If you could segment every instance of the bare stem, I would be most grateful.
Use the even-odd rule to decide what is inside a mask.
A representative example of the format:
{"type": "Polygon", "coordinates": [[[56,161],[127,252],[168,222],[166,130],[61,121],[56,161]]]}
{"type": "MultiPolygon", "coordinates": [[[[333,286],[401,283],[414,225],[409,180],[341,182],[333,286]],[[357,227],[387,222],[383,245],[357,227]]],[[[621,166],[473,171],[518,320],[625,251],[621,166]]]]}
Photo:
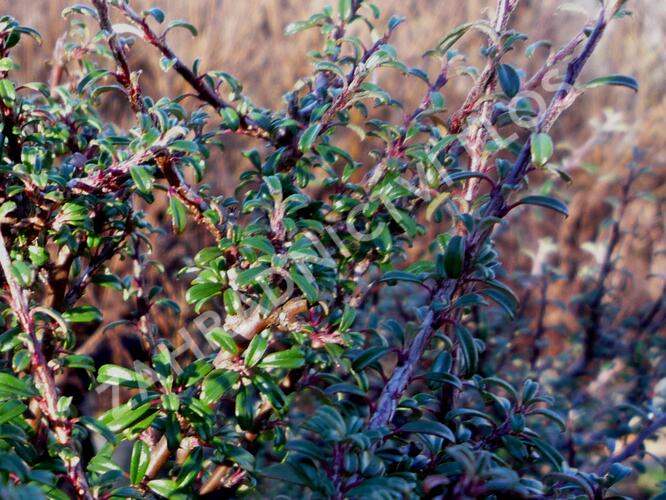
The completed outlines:
{"type": "Polygon", "coordinates": [[[29,339],[28,348],[32,358],[32,363],[36,385],[41,397],[39,404],[41,410],[46,417],[58,443],[69,448],[73,453],[73,458],[62,457],[67,469],[67,476],[78,498],[85,499],[92,499],[85,475],[81,465],[80,458],[75,455],[79,452],[73,447],[71,439],[72,425],[71,421],[60,416],[58,410],[58,402],[59,398],[53,373],[43,353],[40,340],[35,330],[34,320],[29,308],[26,292],[22,289],[12,273],[10,257],[3,237],[0,232],[0,262],[10,293],[10,302],[12,310],[29,339]]]}

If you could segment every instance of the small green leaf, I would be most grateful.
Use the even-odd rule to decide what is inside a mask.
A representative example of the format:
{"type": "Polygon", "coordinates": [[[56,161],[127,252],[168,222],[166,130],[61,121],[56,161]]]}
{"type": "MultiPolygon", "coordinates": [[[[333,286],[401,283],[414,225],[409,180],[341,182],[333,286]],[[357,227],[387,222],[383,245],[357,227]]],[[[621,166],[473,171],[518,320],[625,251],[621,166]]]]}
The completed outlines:
{"type": "Polygon", "coordinates": [[[207,333],[206,337],[212,341],[218,346],[228,352],[234,355],[238,354],[238,347],[232,336],[221,328],[217,327],[207,333]]]}
{"type": "Polygon", "coordinates": [[[174,66],[178,59],[174,58],[169,58],[162,56],[159,61],[159,65],[162,70],[162,71],[167,72],[174,66]]]}
{"type": "Polygon", "coordinates": [[[171,498],[178,488],[178,484],[175,480],[169,479],[156,479],[148,482],[148,487],[155,493],[163,497],[167,498],[171,498]]]}
{"type": "Polygon", "coordinates": [[[550,159],[553,153],[554,149],[553,141],[549,135],[545,133],[539,133],[531,135],[531,158],[534,165],[540,167],[544,166],[550,159]]]}
{"type": "Polygon", "coordinates": [[[87,74],[82,79],[77,86],[78,93],[83,93],[86,89],[88,87],[98,80],[110,74],[110,71],[105,69],[96,69],[87,74]]]}
{"type": "Polygon", "coordinates": [[[25,381],[5,372],[0,372],[0,397],[12,396],[16,396],[28,398],[37,395],[36,391],[25,381]]]}
{"type": "Polygon", "coordinates": [[[434,421],[422,419],[422,420],[408,422],[399,429],[399,432],[404,432],[426,434],[438,436],[451,442],[455,442],[455,437],[452,431],[442,423],[434,421]]]}
{"type": "Polygon", "coordinates": [[[200,151],[198,146],[196,142],[187,140],[177,140],[169,144],[169,148],[175,151],[180,151],[194,154],[198,154],[200,151]]]}
{"type": "Polygon", "coordinates": [[[66,8],[62,11],[61,15],[64,19],[75,13],[89,16],[97,20],[98,16],[96,10],[89,6],[81,4],[76,4],[66,8]]]}
{"type": "Polygon", "coordinates": [[[402,281],[414,283],[423,284],[423,279],[416,275],[412,273],[404,271],[388,271],[376,282],[380,283],[385,282],[391,283],[399,281],[402,281]]]}
{"type": "Polygon", "coordinates": [[[498,78],[503,91],[510,98],[512,98],[518,94],[521,86],[520,77],[517,71],[510,64],[500,64],[497,69],[498,78]]]}
{"type": "Polygon", "coordinates": [[[8,106],[12,105],[16,98],[16,92],[14,84],[9,80],[3,78],[0,82],[0,97],[3,101],[8,106]]]}
{"type": "Polygon", "coordinates": [[[175,233],[179,234],[183,232],[186,226],[187,220],[187,214],[185,206],[179,201],[175,195],[171,195],[169,201],[169,210],[172,217],[173,227],[175,233]]]}
{"type": "Polygon", "coordinates": [[[528,59],[532,58],[538,48],[543,47],[550,49],[552,46],[552,42],[545,40],[540,40],[528,46],[525,50],[525,54],[528,59]]]}
{"type": "Polygon", "coordinates": [[[299,150],[304,153],[306,153],[310,150],[318,136],[320,132],[321,128],[321,123],[314,123],[307,128],[302,134],[299,140],[299,150]]]}
{"type": "Polygon", "coordinates": [[[379,361],[389,350],[387,347],[372,347],[364,351],[353,360],[352,364],[355,371],[359,372],[379,361]]]}
{"type": "Polygon", "coordinates": [[[146,17],[151,16],[160,24],[164,22],[165,18],[165,14],[163,10],[159,8],[155,7],[147,9],[146,9],[142,11],[143,16],[146,17]]]}
{"type": "Polygon", "coordinates": [[[315,26],[315,22],[305,21],[297,21],[291,23],[287,25],[284,31],[285,35],[289,36],[313,27],[315,26]]]}
{"type": "Polygon", "coordinates": [[[459,342],[460,348],[463,354],[467,374],[470,375],[474,374],[477,370],[479,356],[475,342],[469,330],[465,327],[461,325],[456,325],[454,329],[459,342]]]}
{"type": "Polygon", "coordinates": [[[266,350],[267,346],[267,339],[257,334],[251,341],[247,349],[244,354],[245,362],[246,366],[250,368],[258,364],[262,358],[266,350]]]}
{"type": "Polygon", "coordinates": [[[110,443],[115,444],[117,441],[115,436],[108,426],[97,419],[90,416],[84,415],[79,417],[78,422],[81,426],[82,425],[88,429],[101,435],[106,441],[110,443]]]}
{"type": "Polygon", "coordinates": [[[240,123],[240,118],[236,110],[230,107],[226,107],[219,111],[224,120],[225,125],[231,130],[238,130],[240,123]]]}
{"type": "Polygon", "coordinates": [[[459,278],[463,270],[464,266],[465,253],[466,247],[465,240],[461,235],[456,235],[449,240],[444,255],[444,267],[448,278],[459,278]]]}
{"type": "Polygon", "coordinates": [[[279,177],[275,175],[270,176],[265,176],[264,181],[270,193],[274,200],[278,202],[282,200],[282,185],[279,177]]]}
{"type": "Polygon", "coordinates": [[[537,408],[530,411],[528,415],[541,415],[551,420],[557,424],[560,428],[562,432],[566,431],[566,422],[564,418],[559,414],[552,410],[547,408],[537,408]]]}
{"type": "Polygon", "coordinates": [[[102,314],[99,309],[93,306],[79,306],[64,312],[61,316],[70,323],[80,323],[101,322],[103,318],[102,314]]]}
{"type": "Polygon", "coordinates": [[[146,443],[138,439],[134,444],[131,456],[129,472],[131,484],[137,485],[144,479],[150,460],[150,448],[146,443]]]}
{"type": "Polygon", "coordinates": [[[634,78],[623,75],[611,75],[603,77],[597,78],[590,81],[585,85],[586,89],[590,89],[605,86],[620,86],[628,88],[638,92],[639,90],[639,84],[634,78]]]}
{"type": "Polygon", "coordinates": [[[556,211],[562,214],[566,217],[568,217],[569,213],[567,206],[561,201],[555,198],[546,196],[535,195],[525,197],[520,200],[517,205],[522,205],[526,204],[539,206],[551,209],[556,211]]]}
{"type": "Polygon", "coordinates": [[[239,376],[238,372],[233,372],[220,369],[217,369],[210,372],[205,378],[202,384],[200,399],[206,403],[211,404],[218,401],[222,396],[234,386],[238,380],[239,376]]]}
{"type": "Polygon", "coordinates": [[[0,59],[0,71],[9,71],[18,67],[13,61],[12,59],[8,57],[3,57],[5,58],[0,59]]]}
{"type": "Polygon", "coordinates": [[[289,274],[291,278],[297,286],[303,293],[309,302],[312,303],[316,302],[318,298],[318,292],[317,285],[307,277],[299,271],[299,270],[295,265],[289,270],[289,274]]]}
{"type": "Polygon", "coordinates": [[[269,239],[264,236],[254,236],[243,239],[241,243],[243,246],[247,246],[258,250],[264,254],[271,255],[275,255],[275,250],[269,239]]]}
{"type": "Polygon", "coordinates": [[[352,327],[356,317],[357,312],[355,308],[346,305],[341,319],[340,321],[339,328],[341,331],[345,331],[352,327]]]}
{"type": "Polygon", "coordinates": [[[328,61],[323,61],[316,64],[315,67],[316,71],[321,72],[329,71],[335,74],[339,78],[344,81],[346,80],[346,76],[344,71],[341,66],[335,63],[328,61]]]}
{"type": "Polygon", "coordinates": [[[239,273],[236,277],[236,285],[241,288],[249,285],[253,285],[257,283],[259,279],[264,277],[267,272],[268,267],[264,266],[258,266],[243,271],[239,273]]]}
{"type": "Polygon", "coordinates": [[[254,421],[254,415],[255,413],[251,395],[248,386],[242,386],[236,395],[235,406],[235,414],[240,428],[246,430],[251,428],[254,421]]]}
{"type": "Polygon", "coordinates": [[[344,21],[348,20],[351,14],[352,6],[352,0],[338,0],[338,8],[340,16],[340,19],[344,21]]]}
{"type": "Polygon", "coordinates": [[[146,194],[150,192],[152,188],[154,179],[150,172],[145,167],[140,165],[130,167],[130,174],[138,190],[143,193],[146,194]]]}
{"type": "Polygon", "coordinates": [[[176,20],[169,23],[164,33],[165,35],[169,31],[175,28],[183,28],[188,30],[192,35],[194,37],[198,36],[198,32],[194,25],[190,23],[180,20],[176,20]]]}
{"type": "Polygon", "coordinates": [[[392,15],[388,22],[388,28],[389,32],[393,31],[401,24],[406,20],[406,18],[402,16],[392,15]]]}
{"type": "Polygon", "coordinates": [[[17,399],[10,399],[0,404],[0,425],[7,423],[18,417],[22,417],[18,420],[23,420],[22,415],[27,408],[28,407],[17,399]]]}
{"type": "Polygon", "coordinates": [[[91,371],[95,371],[95,364],[94,360],[91,356],[85,355],[70,354],[63,358],[63,365],[69,368],[76,368],[91,371]]]}
{"type": "Polygon", "coordinates": [[[142,374],[130,369],[121,366],[110,364],[100,367],[97,378],[98,382],[101,384],[117,385],[132,388],[146,388],[151,386],[154,383],[142,374]]]}
{"type": "Polygon", "coordinates": [[[14,210],[18,207],[17,206],[15,202],[11,201],[7,201],[0,205],[0,218],[4,218],[14,210]]]}
{"type": "Polygon", "coordinates": [[[288,350],[271,353],[264,357],[259,366],[266,368],[283,368],[290,369],[299,368],[303,366],[305,362],[304,356],[300,349],[295,347],[288,350]]]}
{"type": "Polygon", "coordinates": [[[196,284],[189,288],[186,293],[186,300],[190,305],[201,301],[206,301],[215,296],[220,294],[222,290],[221,284],[212,282],[202,283],[196,284]]]}
{"type": "Polygon", "coordinates": [[[18,281],[20,286],[25,287],[30,287],[33,281],[34,274],[31,266],[25,262],[21,261],[14,261],[11,265],[12,272],[18,281]]]}

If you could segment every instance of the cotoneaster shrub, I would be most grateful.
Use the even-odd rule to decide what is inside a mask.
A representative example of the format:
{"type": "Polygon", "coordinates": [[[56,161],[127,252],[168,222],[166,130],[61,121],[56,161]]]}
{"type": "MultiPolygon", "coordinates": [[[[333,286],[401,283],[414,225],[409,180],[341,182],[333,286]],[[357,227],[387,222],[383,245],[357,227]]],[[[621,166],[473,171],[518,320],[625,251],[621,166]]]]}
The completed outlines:
{"type": "MultiPolygon", "coordinates": [[[[232,74],[187,66],[168,42],[169,30],[197,28],[183,21],[168,21],[160,8],[141,10],[122,0],[97,0],[65,10],[73,24],[48,83],[15,82],[12,48],[37,33],[9,17],[0,18],[0,109],[2,113],[0,214],[3,285],[0,388],[0,488],[3,498],[289,497],[328,498],[611,498],[616,484],[643,471],[644,444],[666,421],[662,400],[655,401],[652,377],[635,391],[622,391],[607,411],[630,405],[638,420],[621,418],[622,426],[602,425],[588,399],[579,402],[581,378],[603,362],[628,355],[602,342],[609,334],[601,323],[614,245],[588,294],[578,302],[582,332],[571,340],[584,348],[559,362],[571,367],[541,388],[540,352],[518,367],[501,361],[501,335],[511,341],[510,324],[523,318],[492,237],[496,230],[519,231],[522,206],[537,206],[566,216],[566,204],[538,191],[545,176],[568,176],[549,163],[555,149],[549,131],[559,116],[587,90],[612,84],[638,90],[634,79],[616,74],[580,83],[580,74],[611,22],[626,16],[625,1],[599,2],[598,14],[567,44],[557,49],[509,28],[519,0],[499,0],[491,19],[467,23],[446,34],[427,55],[440,63],[437,75],[401,63],[389,40],[404,18],[381,19],[376,5],[360,0],[344,0],[286,28],[288,33],[319,28],[324,47],[311,53],[314,71],[286,94],[284,110],[267,110],[253,104],[232,74]],[[181,311],[165,286],[150,287],[146,275],[153,268],[161,270],[160,249],[151,246],[162,229],[148,222],[144,207],[166,197],[174,234],[189,239],[200,225],[216,242],[190,256],[181,274],[162,278],[185,283],[191,311],[181,311]],[[254,140],[233,197],[214,194],[203,181],[213,175],[211,155],[235,134],[254,140]],[[97,329],[123,328],[140,335],[142,353],[124,365],[97,364],[80,346],[97,329]],[[191,93],[173,98],[145,95],[130,56],[134,43],[152,44],[167,78],[184,78],[191,93]],[[109,386],[119,403],[100,415],[84,415],[59,388],[72,370],[88,372],[92,391],[109,386]],[[159,331],[153,319],[169,310],[185,315],[205,334],[205,341],[175,344],[172,332],[159,331]],[[88,292],[96,286],[114,289],[135,309],[131,317],[109,324],[102,304],[91,305],[88,292]],[[376,72],[390,71],[406,85],[423,89],[423,101],[414,109],[405,108],[375,82],[376,72]],[[484,67],[472,68],[455,48],[459,39],[476,30],[484,36],[484,67]],[[472,82],[462,105],[447,108],[445,86],[454,77],[472,82]],[[531,75],[505,60],[523,49],[528,58],[543,58],[541,69],[531,75]],[[405,264],[410,245],[427,237],[429,252],[410,265],[405,264]],[[357,158],[339,145],[351,132],[369,150],[357,158]],[[123,102],[133,110],[129,125],[110,107],[123,102]]],[[[628,358],[633,370],[645,370],[664,347],[649,336],[639,358],[628,358]]],[[[647,311],[643,325],[626,325],[627,334],[649,332],[662,309],[660,302],[647,311]]]]}

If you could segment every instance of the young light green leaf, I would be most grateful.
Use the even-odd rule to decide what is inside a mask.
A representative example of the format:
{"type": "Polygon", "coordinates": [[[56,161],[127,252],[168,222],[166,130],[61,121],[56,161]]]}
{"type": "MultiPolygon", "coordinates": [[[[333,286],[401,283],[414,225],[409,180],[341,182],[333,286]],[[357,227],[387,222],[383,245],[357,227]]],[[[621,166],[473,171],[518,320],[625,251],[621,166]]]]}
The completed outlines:
{"type": "Polygon", "coordinates": [[[540,167],[544,166],[550,159],[553,153],[554,149],[553,141],[549,135],[545,133],[539,133],[531,135],[531,156],[532,162],[535,166],[540,167]]]}

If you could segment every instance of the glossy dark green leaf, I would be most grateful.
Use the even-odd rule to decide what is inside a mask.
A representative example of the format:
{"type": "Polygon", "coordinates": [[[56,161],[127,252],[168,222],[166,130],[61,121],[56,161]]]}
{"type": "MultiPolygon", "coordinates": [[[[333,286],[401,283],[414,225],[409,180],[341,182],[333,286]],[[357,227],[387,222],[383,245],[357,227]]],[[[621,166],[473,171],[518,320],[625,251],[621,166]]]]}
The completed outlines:
{"type": "Polygon", "coordinates": [[[423,419],[421,420],[408,422],[399,429],[400,432],[405,432],[427,434],[438,436],[451,442],[456,442],[455,437],[451,429],[439,422],[423,419]]]}
{"type": "Polygon", "coordinates": [[[567,218],[569,214],[568,208],[563,202],[555,198],[551,197],[538,195],[533,196],[528,196],[521,199],[518,203],[518,205],[522,205],[526,204],[539,206],[551,209],[558,212],[562,214],[567,218]]]}
{"type": "Polygon", "coordinates": [[[623,75],[610,75],[608,76],[596,78],[586,83],[585,88],[590,89],[605,86],[620,86],[628,88],[637,92],[639,91],[639,85],[635,78],[623,75]]]}
{"type": "Polygon", "coordinates": [[[356,371],[361,371],[379,361],[389,350],[387,347],[374,347],[365,350],[358,356],[353,360],[353,366],[356,371]]]}
{"type": "Polygon", "coordinates": [[[216,345],[228,352],[234,355],[238,353],[238,347],[232,335],[227,332],[220,327],[216,327],[209,331],[206,336],[209,340],[213,341],[216,345]]]}
{"type": "Polygon", "coordinates": [[[0,372],[0,397],[15,396],[27,398],[37,395],[37,393],[33,387],[24,380],[18,378],[8,373],[0,372]]]}
{"type": "Polygon", "coordinates": [[[106,69],[95,69],[82,78],[77,87],[77,92],[82,93],[91,85],[98,80],[108,75],[112,72],[106,69]]]}
{"type": "Polygon", "coordinates": [[[469,376],[477,371],[479,355],[472,335],[468,329],[461,325],[456,325],[454,329],[459,342],[460,348],[465,362],[466,372],[469,376]]]}
{"type": "Polygon", "coordinates": [[[251,341],[247,349],[244,354],[245,364],[250,368],[254,366],[259,363],[263,356],[266,350],[267,346],[267,339],[260,335],[256,335],[251,341]]]}
{"type": "Polygon", "coordinates": [[[264,357],[258,365],[264,368],[277,368],[290,369],[299,368],[303,366],[305,362],[304,356],[300,349],[294,347],[288,350],[275,352],[269,354],[264,357]]]}
{"type": "Polygon", "coordinates": [[[444,267],[448,278],[459,278],[463,270],[464,264],[466,246],[464,238],[461,236],[457,235],[449,240],[444,255],[444,267]]]}
{"type": "Polygon", "coordinates": [[[521,88],[520,76],[514,67],[508,64],[500,64],[497,69],[498,78],[503,91],[510,99],[517,95],[521,88]]]}
{"type": "Polygon", "coordinates": [[[64,312],[61,316],[70,323],[82,323],[101,322],[103,318],[100,310],[93,306],[79,306],[64,312]]]}
{"type": "Polygon", "coordinates": [[[200,399],[208,404],[211,404],[216,402],[228,391],[235,385],[239,377],[238,373],[219,369],[217,369],[210,372],[205,378],[202,384],[200,399]]]}
{"type": "Polygon", "coordinates": [[[138,165],[130,168],[130,173],[133,180],[138,190],[143,193],[146,194],[151,192],[154,180],[152,175],[144,166],[138,165]]]}
{"type": "Polygon", "coordinates": [[[144,375],[133,370],[116,365],[108,364],[99,368],[97,379],[100,384],[120,385],[121,386],[133,388],[145,388],[149,387],[154,383],[144,375]]]}
{"type": "Polygon", "coordinates": [[[149,489],[158,495],[167,498],[172,498],[174,494],[178,488],[178,484],[175,480],[169,479],[154,479],[147,483],[149,489]]]}
{"type": "Polygon", "coordinates": [[[252,396],[247,386],[243,386],[237,393],[235,401],[235,414],[239,425],[242,429],[246,430],[251,428],[254,422],[255,412],[252,400],[252,396]]]}
{"type": "Polygon", "coordinates": [[[136,485],[140,483],[145,476],[150,460],[151,455],[150,453],[150,449],[146,443],[138,439],[134,444],[131,455],[129,472],[131,484],[136,485]]]}
{"type": "Polygon", "coordinates": [[[305,274],[302,274],[298,267],[294,266],[289,270],[289,275],[298,288],[301,290],[309,302],[312,303],[316,302],[318,298],[318,292],[317,287],[315,282],[310,280],[305,274]]]}

